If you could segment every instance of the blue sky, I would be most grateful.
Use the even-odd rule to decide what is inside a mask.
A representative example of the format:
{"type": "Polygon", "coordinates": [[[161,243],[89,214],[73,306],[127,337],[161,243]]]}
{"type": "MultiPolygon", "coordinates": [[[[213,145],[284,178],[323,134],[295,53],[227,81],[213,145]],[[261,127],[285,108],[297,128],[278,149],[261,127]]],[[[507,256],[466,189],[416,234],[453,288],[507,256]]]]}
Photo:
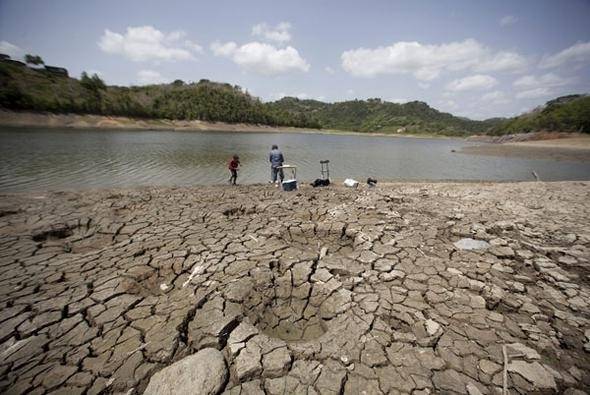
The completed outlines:
{"type": "Polygon", "coordinates": [[[137,85],[170,81],[179,78],[190,82],[203,78],[237,84],[265,100],[273,100],[285,95],[332,101],[378,97],[391,101],[423,100],[437,109],[477,119],[521,113],[562,94],[590,92],[590,1],[577,0],[555,1],[290,1],[97,1],[61,1],[0,0],[0,51],[17,57],[27,53],[40,54],[48,64],[66,67],[74,77],[83,71],[98,72],[108,84],[137,85]]]}

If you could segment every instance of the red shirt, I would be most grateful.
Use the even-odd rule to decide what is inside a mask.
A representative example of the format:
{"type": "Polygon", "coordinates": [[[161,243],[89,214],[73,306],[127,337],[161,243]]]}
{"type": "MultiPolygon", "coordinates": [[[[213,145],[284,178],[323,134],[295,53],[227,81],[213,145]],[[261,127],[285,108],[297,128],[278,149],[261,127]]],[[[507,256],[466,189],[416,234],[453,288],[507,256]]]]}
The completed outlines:
{"type": "Polygon", "coordinates": [[[233,159],[229,162],[228,168],[231,170],[237,170],[239,166],[240,163],[239,160],[233,159]]]}

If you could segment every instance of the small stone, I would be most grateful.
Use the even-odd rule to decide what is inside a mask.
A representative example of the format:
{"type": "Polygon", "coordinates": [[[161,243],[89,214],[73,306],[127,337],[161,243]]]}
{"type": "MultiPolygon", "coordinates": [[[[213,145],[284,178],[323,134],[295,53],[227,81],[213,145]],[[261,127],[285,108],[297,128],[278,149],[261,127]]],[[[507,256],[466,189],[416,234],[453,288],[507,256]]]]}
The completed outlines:
{"type": "Polygon", "coordinates": [[[485,249],[491,246],[488,242],[481,240],[477,240],[469,238],[464,238],[454,243],[455,247],[461,250],[476,250],[485,249]]]}
{"type": "Polygon", "coordinates": [[[478,295],[475,295],[470,297],[470,301],[469,305],[473,308],[484,309],[486,306],[486,302],[484,298],[478,295]]]}
{"type": "Polygon", "coordinates": [[[197,389],[200,394],[214,395],[220,392],[227,377],[227,369],[225,361],[220,351],[212,348],[206,348],[196,353],[187,357],[165,368],[153,375],[143,395],[168,395],[186,393],[194,393],[197,389]]]}
{"type": "Polygon", "coordinates": [[[441,330],[441,326],[437,322],[432,320],[433,319],[430,319],[426,320],[425,325],[427,333],[431,336],[433,336],[438,333],[439,330],[441,330]]]}

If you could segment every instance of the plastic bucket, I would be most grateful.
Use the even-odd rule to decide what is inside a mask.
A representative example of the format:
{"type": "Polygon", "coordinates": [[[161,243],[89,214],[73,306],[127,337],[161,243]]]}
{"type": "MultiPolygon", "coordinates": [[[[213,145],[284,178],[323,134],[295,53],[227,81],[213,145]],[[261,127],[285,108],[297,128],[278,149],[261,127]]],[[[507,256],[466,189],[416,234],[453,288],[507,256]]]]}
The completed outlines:
{"type": "Polygon", "coordinates": [[[292,191],[297,189],[297,181],[295,180],[286,180],[282,182],[282,186],[284,191],[292,191]]]}

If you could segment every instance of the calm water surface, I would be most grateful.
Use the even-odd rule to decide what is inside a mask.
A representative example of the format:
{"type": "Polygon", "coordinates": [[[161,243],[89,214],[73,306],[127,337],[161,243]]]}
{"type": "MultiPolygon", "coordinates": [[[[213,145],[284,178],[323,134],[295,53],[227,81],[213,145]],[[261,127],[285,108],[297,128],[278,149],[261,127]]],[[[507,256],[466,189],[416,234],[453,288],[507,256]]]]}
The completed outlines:
{"type": "Polygon", "coordinates": [[[285,133],[241,133],[219,132],[73,130],[13,129],[0,129],[0,191],[6,192],[143,186],[148,185],[168,186],[225,183],[228,178],[227,162],[233,153],[240,154],[242,165],[238,180],[239,184],[265,182],[269,179],[268,151],[271,144],[279,144],[289,164],[298,165],[298,177],[300,181],[311,181],[320,176],[320,160],[329,159],[332,179],[354,178],[361,181],[370,176],[382,181],[411,180],[531,180],[533,169],[544,180],[590,180],[590,163],[548,160],[537,160],[460,154],[451,152],[472,143],[459,140],[425,139],[285,133]]]}

